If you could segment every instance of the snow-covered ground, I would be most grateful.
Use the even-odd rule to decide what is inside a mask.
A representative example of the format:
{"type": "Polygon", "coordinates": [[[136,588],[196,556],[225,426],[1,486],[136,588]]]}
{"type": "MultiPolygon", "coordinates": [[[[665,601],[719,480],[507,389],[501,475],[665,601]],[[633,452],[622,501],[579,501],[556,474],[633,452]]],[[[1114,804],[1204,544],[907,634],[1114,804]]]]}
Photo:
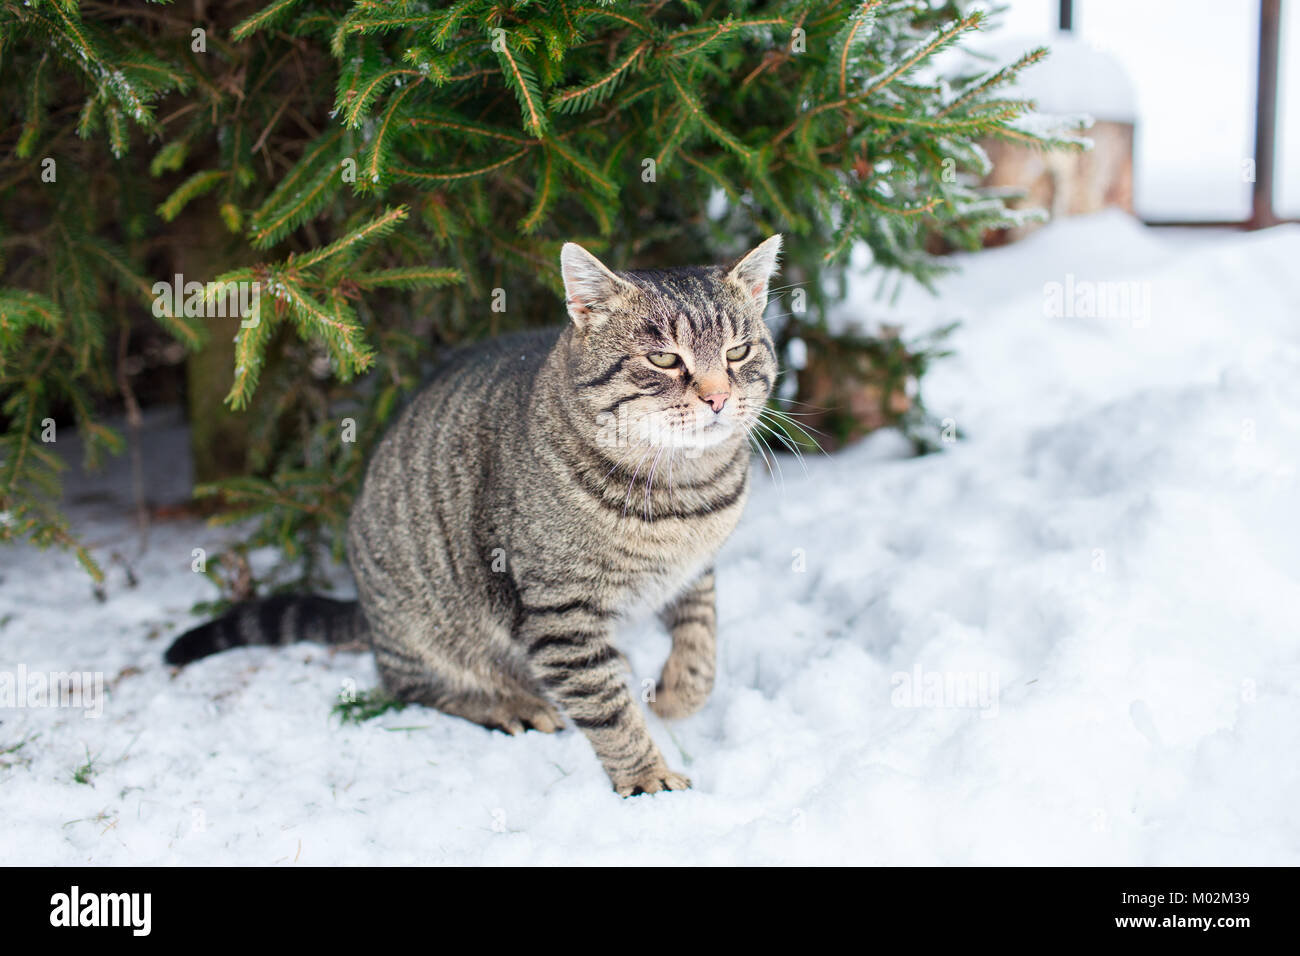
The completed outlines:
{"type": "MultiPolygon", "coordinates": [[[[671,763],[693,778],[695,790],[622,800],[613,794],[586,741],[576,732],[510,738],[418,707],[343,727],[330,714],[341,688],[376,683],[369,658],[310,646],[230,651],[172,675],[159,655],[210,587],[190,570],[192,548],[217,546],[216,532],[188,521],[155,524],[144,556],[121,509],[90,500],[74,506],[105,559],[114,548],[130,559],[140,584],[130,589],[116,564],[102,604],[64,554],[0,550],[0,672],[102,672],[109,686],[98,719],[71,708],[0,709],[0,833],[0,863],[1113,863],[1300,864],[1300,514],[1300,228],[1175,239],[1109,214],[1059,223],[1019,244],[968,258],[937,300],[908,290],[894,309],[910,334],[957,317],[956,356],[938,364],[927,384],[928,405],[963,431],[965,439],[928,458],[904,458],[897,436],[882,434],[835,457],[783,463],[784,483],[756,471],[756,494],[719,564],[721,641],[718,688],[703,712],[677,725],[651,724],[671,763]],[[1053,315],[1056,290],[1117,292],[1136,282],[1126,316],[1053,315]]],[[[668,641],[647,624],[624,635],[636,682],[656,675],[668,641]]],[[[153,462],[149,477],[184,484],[182,463],[153,462]]],[[[882,317],[865,292],[844,313],[882,317]]]]}

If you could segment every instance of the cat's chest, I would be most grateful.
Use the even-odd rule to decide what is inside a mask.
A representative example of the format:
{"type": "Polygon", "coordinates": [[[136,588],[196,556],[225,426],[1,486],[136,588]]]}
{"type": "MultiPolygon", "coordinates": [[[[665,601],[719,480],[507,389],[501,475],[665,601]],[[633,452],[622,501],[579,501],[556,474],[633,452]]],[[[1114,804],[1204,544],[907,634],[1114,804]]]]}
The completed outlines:
{"type": "Polygon", "coordinates": [[[633,614],[645,610],[658,610],[675,598],[712,565],[719,549],[734,529],[740,513],[712,515],[670,528],[646,526],[623,530],[611,543],[625,558],[616,564],[608,580],[616,594],[614,603],[626,613],[633,614]]]}
{"type": "Polygon", "coordinates": [[[683,592],[713,563],[715,552],[694,554],[685,560],[671,563],[666,562],[656,567],[643,569],[618,581],[615,587],[617,595],[614,602],[624,616],[634,617],[646,612],[660,610],[683,592]]]}

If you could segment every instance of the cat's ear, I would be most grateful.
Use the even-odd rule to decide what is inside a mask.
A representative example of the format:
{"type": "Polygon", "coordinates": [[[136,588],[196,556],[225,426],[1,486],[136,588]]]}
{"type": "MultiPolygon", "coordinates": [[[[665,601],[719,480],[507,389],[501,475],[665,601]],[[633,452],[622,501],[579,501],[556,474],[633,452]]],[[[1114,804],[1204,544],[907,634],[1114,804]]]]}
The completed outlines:
{"type": "Polygon", "coordinates": [[[625,283],[588,251],[576,243],[568,242],[563,245],[561,252],[562,275],[566,293],[566,305],[571,318],[580,329],[586,327],[591,319],[593,309],[614,295],[625,283]]]}
{"type": "Polygon", "coordinates": [[[776,233],[757,246],[741,259],[728,273],[728,279],[738,284],[761,307],[765,306],[770,278],[776,270],[778,258],[782,245],[782,236],[776,233]]]}

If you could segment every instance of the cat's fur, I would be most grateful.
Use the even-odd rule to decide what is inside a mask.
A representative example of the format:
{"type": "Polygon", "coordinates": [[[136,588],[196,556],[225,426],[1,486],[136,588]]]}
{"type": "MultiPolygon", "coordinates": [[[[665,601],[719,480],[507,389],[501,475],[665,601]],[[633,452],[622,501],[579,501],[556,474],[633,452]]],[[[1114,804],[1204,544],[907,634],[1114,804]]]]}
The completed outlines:
{"type": "Polygon", "coordinates": [[[649,706],[665,719],[686,716],[702,707],[714,683],[716,626],[713,557],[735,527],[746,499],[750,457],[748,436],[773,387],[778,365],[763,313],[781,239],[774,235],[730,269],[719,267],[613,273],[578,245],[566,244],[561,259],[571,322],[565,327],[500,338],[457,353],[406,410],[377,447],[350,520],[349,553],[360,605],[321,598],[276,598],[248,604],[177,639],[166,659],[179,664],[233,645],[306,639],[369,642],[388,692],[509,733],[560,730],[564,714],[586,733],[619,794],[683,789],[690,781],[667,767],[626,684],[623,659],[613,643],[615,622],[640,606],[654,608],[672,635],[672,648],[649,706]],[[661,369],[646,357],[660,352],[681,356],[678,368],[661,369]],[[750,344],[743,359],[728,360],[726,352],[750,344]]]}

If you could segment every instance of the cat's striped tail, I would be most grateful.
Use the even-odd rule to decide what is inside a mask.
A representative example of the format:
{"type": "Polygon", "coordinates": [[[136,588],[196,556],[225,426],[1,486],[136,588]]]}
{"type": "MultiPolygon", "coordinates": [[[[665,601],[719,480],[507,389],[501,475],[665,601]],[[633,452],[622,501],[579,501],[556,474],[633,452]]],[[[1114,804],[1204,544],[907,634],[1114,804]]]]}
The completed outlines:
{"type": "Polygon", "coordinates": [[[223,616],[194,628],[177,638],[163,656],[168,664],[181,665],[230,648],[253,645],[283,645],[299,641],[309,641],[332,645],[349,644],[368,645],[368,630],[359,604],[354,601],[340,601],[313,595],[277,595],[240,604],[223,616]]]}

